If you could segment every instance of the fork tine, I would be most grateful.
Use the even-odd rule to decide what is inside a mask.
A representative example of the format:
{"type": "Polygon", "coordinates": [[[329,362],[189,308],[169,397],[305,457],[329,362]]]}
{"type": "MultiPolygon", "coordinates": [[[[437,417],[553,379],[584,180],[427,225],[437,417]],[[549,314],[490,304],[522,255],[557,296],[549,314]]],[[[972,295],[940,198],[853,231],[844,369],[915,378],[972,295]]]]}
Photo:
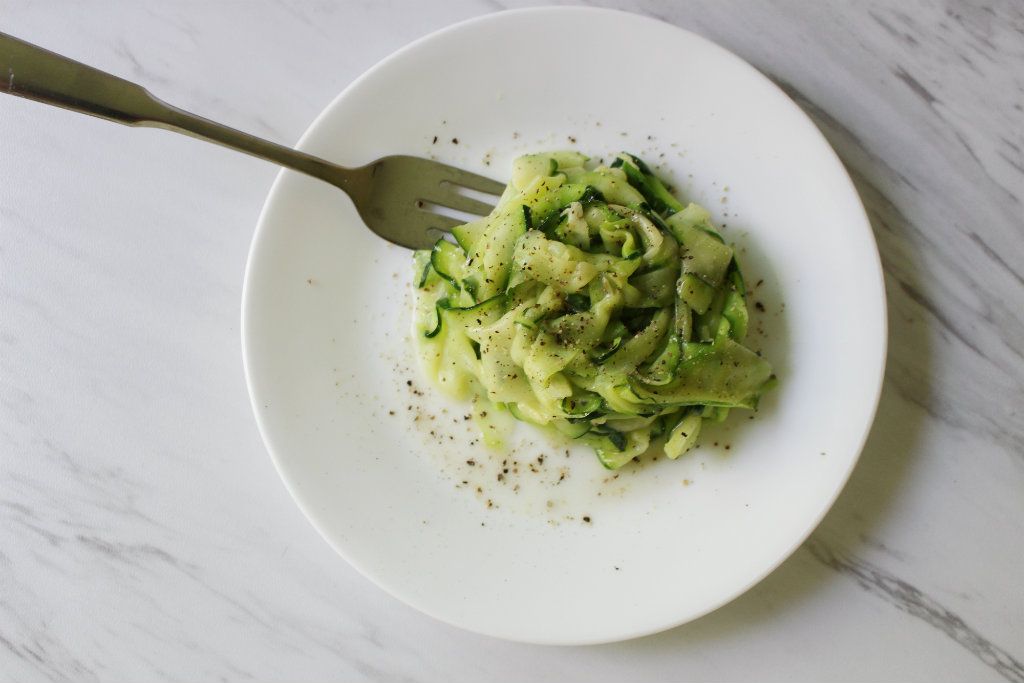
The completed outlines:
{"type": "Polygon", "coordinates": [[[444,232],[450,232],[453,228],[466,222],[451,217],[429,211],[421,211],[422,219],[425,225],[425,229],[435,228],[444,232]]]}
{"type": "Polygon", "coordinates": [[[480,175],[475,174],[456,167],[446,165],[446,174],[445,180],[453,184],[462,186],[480,192],[497,196],[501,196],[505,188],[505,184],[480,175]]]}
{"type": "Polygon", "coordinates": [[[440,196],[431,198],[426,201],[442,206],[459,211],[482,216],[490,214],[493,209],[493,205],[472,198],[458,193],[453,190],[444,193],[440,196]]]}

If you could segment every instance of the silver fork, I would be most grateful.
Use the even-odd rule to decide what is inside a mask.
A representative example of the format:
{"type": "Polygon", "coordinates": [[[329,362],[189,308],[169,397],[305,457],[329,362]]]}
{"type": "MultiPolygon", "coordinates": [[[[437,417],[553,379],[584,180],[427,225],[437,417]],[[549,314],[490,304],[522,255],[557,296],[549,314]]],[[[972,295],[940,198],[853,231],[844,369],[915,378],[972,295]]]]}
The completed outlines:
{"type": "Polygon", "coordinates": [[[414,156],[398,155],[384,157],[358,168],[346,168],[308,154],[249,135],[166,104],[140,86],[0,32],[0,91],[132,126],[158,127],[199,138],[279,164],[322,180],[347,192],[363,220],[374,233],[396,244],[414,249],[430,247],[442,233],[463,222],[434,210],[440,206],[471,215],[487,215],[493,205],[465,195],[465,188],[487,195],[500,195],[504,184],[452,166],[414,156]]]}

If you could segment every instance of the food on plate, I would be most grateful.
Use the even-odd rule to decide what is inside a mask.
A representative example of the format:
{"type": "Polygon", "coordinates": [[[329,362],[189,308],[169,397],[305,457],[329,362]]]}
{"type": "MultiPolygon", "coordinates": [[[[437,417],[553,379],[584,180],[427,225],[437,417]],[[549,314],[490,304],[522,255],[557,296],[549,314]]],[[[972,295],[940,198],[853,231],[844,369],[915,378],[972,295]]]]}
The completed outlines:
{"type": "Polygon", "coordinates": [[[520,420],[548,428],[590,445],[605,468],[618,469],[657,444],[673,460],[695,445],[703,420],[723,420],[732,408],[756,408],[759,398],[774,382],[771,365],[744,344],[748,326],[745,284],[733,249],[717,234],[707,210],[693,203],[683,205],[641,159],[623,152],[611,164],[594,166],[585,155],[571,150],[521,156],[514,162],[511,181],[491,215],[453,228],[451,239],[440,239],[431,250],[416,252],[415,336],[423,369],[447,395],[483,402],[520,420]]]}

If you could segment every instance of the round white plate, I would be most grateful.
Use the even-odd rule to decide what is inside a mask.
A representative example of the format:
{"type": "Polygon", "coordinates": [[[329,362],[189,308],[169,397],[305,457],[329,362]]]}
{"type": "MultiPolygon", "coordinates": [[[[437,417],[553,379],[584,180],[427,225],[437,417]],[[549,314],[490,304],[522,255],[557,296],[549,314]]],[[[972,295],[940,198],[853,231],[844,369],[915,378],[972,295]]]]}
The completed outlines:
{"type": "Polygon", "coordinates": [[[692,33],[640,16],[595,9],[549,8],[493,14],[442,30],[398,51],[350,86],[319,116],[301,140],[300,148],[350,166],[393,153],[426,155],[505,179],[513,157],[525,152],[574,147],[600,157],[624,148],[658,165],[685,198],[705,204],[738,248],[752,295],[753,341],[774,364],[781,382],[754,419],[737,410],[725,424],[706,429],[701,446],[680,459],[626,468],[613,480],[585,448],[564,449],[520,428],[513,456],[495,453],[474,442],[460,406],[442,400],[420,379],[409,340],[410,252],[379,240],[364,227],[345,194],[288,170],[279,175],[261,216],[250,254],[243,299],[243,345],[247,379],[260,431],[285,484],[316,528],[352,565],[392,595],[439,619],[480,633],[535,643],[574,644],[619,640],[663,630],[703,615],[739,595],[774,569],[808,536],[835,499],[855,464],[877,406],[885,357],[885,300],[878,254],[863,208],[841,163],[813,124],[775,85],[737,57],[692,33]],[[500,483],[495,475],[506,457],[520,464],[500,483]]]}

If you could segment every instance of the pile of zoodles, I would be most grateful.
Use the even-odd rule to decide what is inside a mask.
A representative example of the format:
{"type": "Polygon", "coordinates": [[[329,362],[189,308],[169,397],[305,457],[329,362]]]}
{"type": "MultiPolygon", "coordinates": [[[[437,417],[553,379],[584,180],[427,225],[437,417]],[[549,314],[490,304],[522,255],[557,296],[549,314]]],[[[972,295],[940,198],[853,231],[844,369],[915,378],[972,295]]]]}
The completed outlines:
{"type": "Polygon", "coordinates": [[[707,211],[696,204],[682,205],[639,158],[621,153],[612,164],[589,169],[585,155],[565,151],[523,156],[515,161],[511,181],[491,215],[454,228],[454,241],[439,240],[432,250],[417,252],[416,336],[424,369],[448,395],[489,401],[522,421],[549,427],[592,446],[604,466],[615,470],[641,454],[660,436],[665,455],[675,459],[695,444],[703,419],[723,420],[731,408],[755,408],[760,396],[774,381],[770,364],[744,345],[748,324],[745,284],[733,251],[713,228],[707,211]]]}

